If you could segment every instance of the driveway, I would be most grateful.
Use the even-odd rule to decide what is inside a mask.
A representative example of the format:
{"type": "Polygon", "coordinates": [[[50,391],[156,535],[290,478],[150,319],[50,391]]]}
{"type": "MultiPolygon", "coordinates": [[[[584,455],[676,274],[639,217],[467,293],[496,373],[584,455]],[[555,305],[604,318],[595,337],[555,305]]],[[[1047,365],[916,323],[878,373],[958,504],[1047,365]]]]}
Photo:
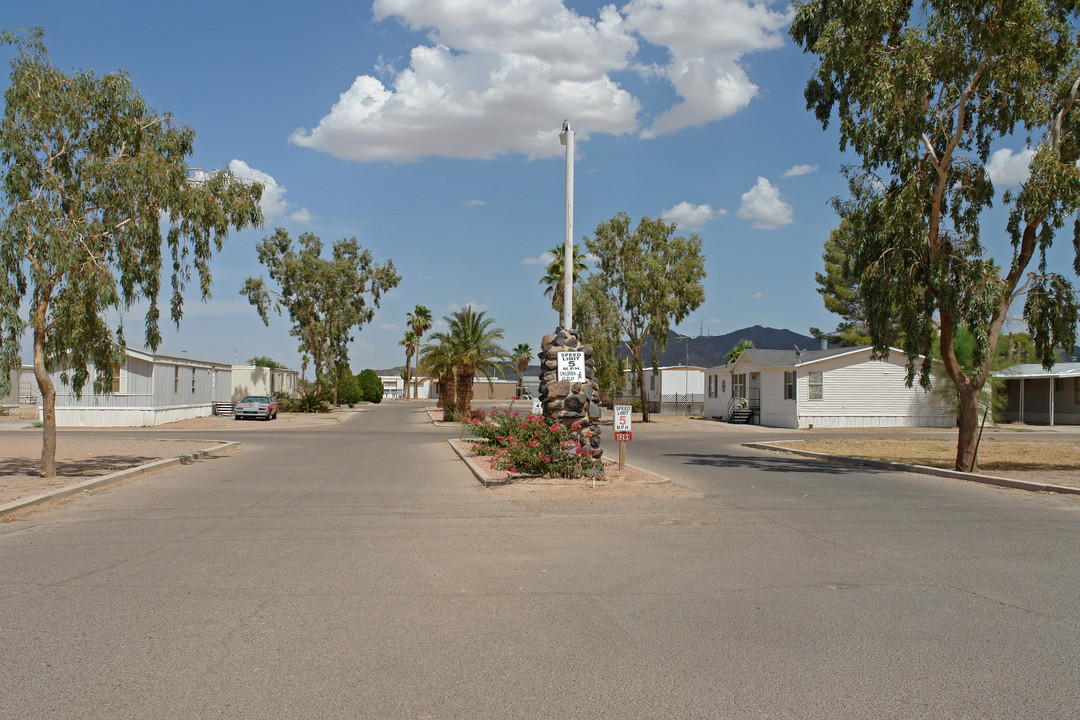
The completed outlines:
{"type": "Polygon", "coordinates": [[[662,424],[636,426],[629,460],[675,478],[700,494],[681,498],[573,499],[481,488],[444,443],[459,430],[433,427],[417,404],[386,403],[334,426],[272,434],[252,431],[241,451],[147,478],[0,528],[0,669],[5,679],[0,718],[170,717],[455,718],[1075,718],[1080,702],[1079,503],[1073,500],[906,474],[830,465],[740,449],[738,433],[680,432],[662,424]]]}

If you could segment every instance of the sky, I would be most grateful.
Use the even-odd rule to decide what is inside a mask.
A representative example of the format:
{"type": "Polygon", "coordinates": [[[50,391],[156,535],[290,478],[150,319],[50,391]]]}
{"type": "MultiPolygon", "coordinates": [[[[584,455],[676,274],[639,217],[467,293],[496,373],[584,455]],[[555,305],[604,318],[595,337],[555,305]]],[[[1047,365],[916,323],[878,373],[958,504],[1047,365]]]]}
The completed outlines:
{"type": "MultiPolygon", "coordinates": [[[[803,89],[815,65],[786,35],[792,12],[786,2],[731,0],[637,0],[615,5],[565,0],[392,0],[299,3],[233,2],[140,3],[103,0],[91,3],[0,0],[0,22],[5,28],[43,26],[50,57],[62,69],[125,70],[148,104],[196,130],[193,168],[221,169],[264,182],[265,227],[234,232],[212,263],[212,298],[203,304],[195,287],[186,294],[181,326],[163,325],[163,349],[187,351],[227,362],[265,355],[298,370],[301,358],[288,316],[272,316],[267,327],[238,291],[247,276],[265,276],[255,245],[276,228],[319,235],[328,249],[339,238],[354,237],[381,263],[391,259],[402,278],[349,346],[352,370],[403,366],[406,316],[418,304],[430,309],[440,331],[446,315],[471,304],[504,329],[504,348],[527,342],[534,349],[560,323],[540,285],[551,248],[565,241],[565,152],[558,137],[565,119],[576,130],[573,234],[578,242],[618,212],[674,221],[679,235],[698,234],[706,257],[705,302],[674,330],[687,336],[720,335],[754,324],[806,333],[811,326],[832,329],[840,319],[825,310],[813,276],[823,268],[822,245],[838,222],[829,200],[847,195],[841,167],[855,161],[805,108],[803,89]]],[[[1024,149],[1018,142],[996,148],[989,170],[999,186],[1022,180],[1024,149]]],[[[128,315],[128,342],[141,347],[141,322],[128,315]]]]}

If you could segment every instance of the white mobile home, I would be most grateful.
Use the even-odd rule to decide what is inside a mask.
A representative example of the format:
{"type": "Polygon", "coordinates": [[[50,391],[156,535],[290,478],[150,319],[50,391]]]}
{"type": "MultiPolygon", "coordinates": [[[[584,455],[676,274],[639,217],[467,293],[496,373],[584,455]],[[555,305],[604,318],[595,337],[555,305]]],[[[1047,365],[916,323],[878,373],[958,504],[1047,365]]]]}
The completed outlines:
{"type": "Polygon", "coordinates": [[[706,373],[705,416],[729,420],[741,409],[747,421],[767,426],[795,428],[828,427],[889,427],[894,426],[955,427],[955,413],[942,396],[916,387],[906,387],[906,358],[901,350],[895,350],[888,360],[870,360],[871,347],[799,351],[746,349],[733,364],[711,368],[706,373]]]}
{"type": "Polygon", "coordinates": [[[1080,425],[1080,363],[1057,363],[1048,371],[1038,364],[1024,364],[1016,365],[994,373],[994,377],[1004,381],[1007,400],[1003,414],[1007,421],[1055,425],[1080,425]]]}
{"type": "MultiPolygon", "coordinates": [[[[51,373],[56,392],[56,414],[58,426],[116,427],[152,426],[188,418],[212,415],[214,402],[229,402],[231,394],[231,365],[184,352],[134,350],[127,348],[123,362],[114,368],[114,378],[111,393],[94,394],[91,383],[84,388],[81,397],[77,397],[61,379],[61,371],[51,373]]],[[[39,405],[39,420],[43,413],[39,405]]]]}
{"type": "MultiPolygon", "coordinates": [[[[644,368],[645,393],[650,406],[650,412],[663,413],[672,412],[694,414],[700,414],[702,410],[705,390],[705,368],[697,366],[679,365],[660,367],[655,372],[649,367],[644,368]]],[[[635,388],[636,374],[631,370],[624,370],[625,381],[621,393],[621,399],[633,401],[640,399],[640,394],[635,388]]]]}
{"type": "Polygon", "coordinates": [[[284,392],[290,397],[296,397],[298,393],[298,373],[293,370],[252,365],[231,365],[231,400],[235,405],[247,395],[264,395],[273,397],[280,392],[284,392]]]}

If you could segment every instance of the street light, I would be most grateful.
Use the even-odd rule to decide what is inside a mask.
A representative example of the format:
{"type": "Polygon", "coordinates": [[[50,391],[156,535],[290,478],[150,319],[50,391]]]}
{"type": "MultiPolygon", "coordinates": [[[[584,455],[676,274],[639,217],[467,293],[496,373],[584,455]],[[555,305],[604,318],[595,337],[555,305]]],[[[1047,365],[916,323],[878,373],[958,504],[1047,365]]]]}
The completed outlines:
{"type": "Polygon", "coordinates": [[[564,301],[562,325],[567,331],[572,327],[573,317],[573,186],[574,141],[575,135],[571,128],[568,120],[564,120],[562,131],[560,135],[560,143],[566,147],[565,192],[565,224],[563,293],[564,301]]]}

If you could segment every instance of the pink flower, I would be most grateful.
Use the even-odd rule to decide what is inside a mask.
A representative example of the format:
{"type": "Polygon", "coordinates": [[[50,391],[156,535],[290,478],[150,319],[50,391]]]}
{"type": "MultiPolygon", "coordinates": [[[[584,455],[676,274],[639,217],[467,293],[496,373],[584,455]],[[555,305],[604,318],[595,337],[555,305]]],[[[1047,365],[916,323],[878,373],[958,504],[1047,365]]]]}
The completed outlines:
{"type": "Polygon", "coordinates": [[[559,431],[560,427],[559,425],[551,425],[549,429],[550,432],[555,433],[559,431]]]}
{"type": "Polygon", "coordinates": [[[534,439],[535,440],[532,440],[528,443],[529,447],[533,447],[534,448],[538,446],[539,445],[538,441],[534,439]]]}

